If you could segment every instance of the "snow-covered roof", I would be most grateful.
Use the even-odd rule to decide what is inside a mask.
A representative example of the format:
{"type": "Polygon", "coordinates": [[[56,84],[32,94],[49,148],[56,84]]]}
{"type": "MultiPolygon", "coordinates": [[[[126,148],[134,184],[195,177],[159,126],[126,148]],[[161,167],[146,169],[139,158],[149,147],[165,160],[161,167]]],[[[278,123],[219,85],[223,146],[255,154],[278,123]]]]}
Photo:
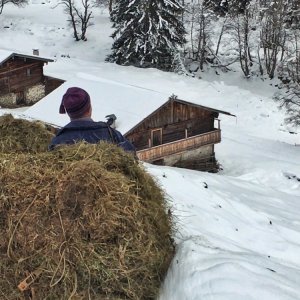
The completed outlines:
{"type": "MultiPolygon", "coordinates": [[[[90,95],[93,109],[92,116],[95,121],[104,121],[106,115],[115,114],[117,118],[116,122],[116,126],[118,130],[125,134],[131,129],[169,100],[170,95],[147,89],[92,76],[85,75],[85,78],[77,78],[67,81],[40,101],[28,109],[25,113],[29,117],[41,120],[45,122],[60,126],[65,125],[69,120],[68,116],[63,114],[59,114],[59,107],[64,94],[69,87],[80,87],[86,90],[90,95]]],[[[202,106],[202,108],[231,115],[229,113],[202,106]]]]}
{"type": "Polygon", "coordinates": [[[105,116],[111,114],[115,114],[117,118],[116,123],[117,129],[123,133],[125,133],[168,100],[169,95],[163,94],[158,92],[116,82],[97,77],[92,79],[75,78],[66,82],[27,110],[24,115],[56,125],[61,126],[65,125],[69,120],[68,116],[64,114],[59,114],[59,108],[63,95],[69,87],[80,87],[86,90],[90,94],[92,105],[92,116],[95,121],[106,121],[105,116]]]}
{"type": "Polygon", "coordinates": [[[10,58],[15,56],[25,58],[29,58],[46,62],[53,62],[53,60],[52,59],[44,58],[43,57],[30,55],[17,53],[7,50],[0,49],[0,65],[1,65],[6,62],[10,58]]]}

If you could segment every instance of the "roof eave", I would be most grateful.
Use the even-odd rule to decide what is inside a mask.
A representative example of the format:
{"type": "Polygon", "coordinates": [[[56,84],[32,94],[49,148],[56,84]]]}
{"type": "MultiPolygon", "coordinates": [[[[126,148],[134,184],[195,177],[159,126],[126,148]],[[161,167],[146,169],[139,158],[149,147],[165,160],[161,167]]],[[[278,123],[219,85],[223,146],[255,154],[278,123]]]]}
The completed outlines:
{"type": "Polygon", "coordinates": [[[147,119],[157,112],[159,110],[170,102],[177,102],[189,105],[207,110],[214,112],[220,113],[236,117],[236,115],[230,113],[225,111],[219,110],[204,106],[200,105],[190,102],[183,100],[178,99],[171,96],[168,101],[167,101],[142,120],[137,124],[125,133],[124,135],[128,135],[129,134],[142,123],[147,119]]]}
{"type": "Polygon", "coordinates": [[[2,65],[10,59],[16,56],[17,57],[24,58],[33,59],[45,62],[54,62],[54,60],[52,59],[44,58],[36,56],[26,55],[15,53],[11,53],[11,55],[10,55],[0,62],[0,66],[2,65]]]}
{"type": "Polygon", "coordinates": [[[194,102],[190,102],[176,98],[176,99],[173,100],[180,103],[181,103],[190,105],[196,107],[202,108],[206,110],[215,112],[223,114],[232,116],[236,117],[236,115],[230,113],[225,111],[216,109],[201,105],[193,103],[194,102]]]}
{"type": "Polygon", "coordinates": [[[151,117],[153,115],[159,110],[170,102],[174,100],[169,98],[170,99],[161,105],[151,113],[144,118],[133,127],[124,134],[125,135],[129,134],[130,133],[141,124],[147,119],[151,117]]]}

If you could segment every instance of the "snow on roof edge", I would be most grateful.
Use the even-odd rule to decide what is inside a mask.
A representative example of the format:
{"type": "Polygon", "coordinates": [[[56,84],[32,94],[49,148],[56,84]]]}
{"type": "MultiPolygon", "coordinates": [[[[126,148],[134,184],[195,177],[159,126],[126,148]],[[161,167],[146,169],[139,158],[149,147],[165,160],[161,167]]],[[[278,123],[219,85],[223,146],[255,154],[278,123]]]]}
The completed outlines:
{"type": "Polygon", "coordinates": [[[36,55],[30,54],[16,53],[18,52],[2,49],[0,49],[0,65],[1,65],[6,62],[6,61],[12,57],[16,56],[25,58],[29,58],[43,61],[50,62],[54,62],[54,59],[52,59],[36,55]]]}

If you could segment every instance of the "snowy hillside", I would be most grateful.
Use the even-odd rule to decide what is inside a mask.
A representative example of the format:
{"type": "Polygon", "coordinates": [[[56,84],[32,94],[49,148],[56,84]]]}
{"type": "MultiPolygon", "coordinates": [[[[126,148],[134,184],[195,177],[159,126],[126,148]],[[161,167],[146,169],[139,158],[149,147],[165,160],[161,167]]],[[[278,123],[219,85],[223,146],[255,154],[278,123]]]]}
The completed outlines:
{"type": "MultiPolygon", "coordinates": [[[[168,167],[161,167],[145,164],[149,172],[154,175],[165,190],[172,205],[178,228],[176,237],[177,253],[161,291],[159,300],[300,300],[300,129],[292,128],[284,124],[285,111],[280,111],[272,99],[276,82],[254,78],[246,81],[239,72],[219,73],[202,73],[201,79],[182,76],[153,69],[139,69],[132,67],[125,67],[103,62],[112,44],[110,24],[107,11],[99,8],[94,11],[94,26],[89,28],[87,42],[73,42],[71,30],[67,26],[66,18],[60,6],[54,8],[56,0],[48,1],[31,0],[29,6],[21,9],[7,5],[0,17],[0,48],[22,53],[32,53],[32,49],[39,49],[41,56],[55,58],[55,63],[49,63],[45,70],[47,75],[77,82],[113,81],[120,85],[137,88],[150,95],[159,92],[167,98],[173,93],[182,99],[229,112],[237,117],[221,116],[222,141],[215,149],[217,159],[224,169],[217,174],[212,174],[168,167]]],[[[64,121],[58,113],[57,99],[50,116],[48,110],[44,112],[42,103],[38,103],[41,119],[50,117],[56,124],[64,121]]],[[[106,92],[93,96],[109,101],[110,95],[106,92]]],[[[15,112],[26,115],[26,108],[15,112]]],[[[122,97],[121,101],[131,101],[122,97]]],[[[9,111],[2,109],[0,114],[9,111]]]]}

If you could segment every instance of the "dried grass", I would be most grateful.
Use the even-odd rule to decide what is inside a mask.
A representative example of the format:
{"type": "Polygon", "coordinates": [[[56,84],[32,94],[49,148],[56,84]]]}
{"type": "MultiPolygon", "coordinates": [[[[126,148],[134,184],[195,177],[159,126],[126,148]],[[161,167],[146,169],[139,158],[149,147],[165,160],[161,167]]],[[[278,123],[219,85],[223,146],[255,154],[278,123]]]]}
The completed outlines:
{"type": "Polygon", "coordinates": [[[35,153],[46,151],[48,146],[51,139],[54,135],[50,130],[47,130],[46,125],[41,122],[37,121],[30,121],[22,119],[15,119],[12,115],[8,114],[0,117],[0,131],[1,135],[0,140],[0,152],[5,153],[9,153],[13,152],[18,153],[24,152],[35,153]]]}
{"type": "Polygon", "coordinates": [[[132,156],[114,145],[103,143],[95,145],[81,143],[71,146],[63,146],[52,152],[28,153],[0,153],[0,299],[26,299],[26,294],[34,292],[34,299],[155,299],[173,254],[173,244],[170,237],[173,229],[164,194],[151,177],[139,165],[132,156]],[[17,284],[35,270],[41,273],[26,293],[18,292],[17,284]]]}

